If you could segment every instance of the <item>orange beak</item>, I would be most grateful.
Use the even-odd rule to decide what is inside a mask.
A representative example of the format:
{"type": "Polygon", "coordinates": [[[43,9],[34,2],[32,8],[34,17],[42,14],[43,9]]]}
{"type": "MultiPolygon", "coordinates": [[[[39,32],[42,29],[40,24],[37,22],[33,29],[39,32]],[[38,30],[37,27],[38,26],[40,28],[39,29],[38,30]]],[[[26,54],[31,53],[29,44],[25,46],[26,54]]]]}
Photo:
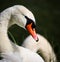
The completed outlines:
{"type": "Polygon", "coordinates": [[[26,27],[26,28],[28,31],[37,42],[38,40],[38,39],[35,29],[36,28],[32,29],[32,22],[30,25],[29,23],[26,27]]]}

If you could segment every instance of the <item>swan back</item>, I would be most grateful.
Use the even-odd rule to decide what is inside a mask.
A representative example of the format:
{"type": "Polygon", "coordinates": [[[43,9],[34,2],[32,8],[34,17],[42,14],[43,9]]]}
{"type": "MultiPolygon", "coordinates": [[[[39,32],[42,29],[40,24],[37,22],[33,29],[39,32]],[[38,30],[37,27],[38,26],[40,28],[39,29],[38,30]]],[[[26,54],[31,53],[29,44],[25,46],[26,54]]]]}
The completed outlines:
{"type": "Polygon", "coordinates": [[[18,52],[13,52],[15,53],[12,52],[8,52],[10,53],[3,53],[0,55],[4,58],[1,60],[0,61],[1,62],[22,62],[22,58],[20,56],[18,52]]]}
{"type": "Polygon", "coordinates": [[[39,54],[41,54],[45,61],[48,62],[56,62],[56,56],[53,50],[51,45],[50,44],[47,39],[45,39],[42,35],[38,34],[37,35],[39,39],[39,41],[37,42],[32,38],[33,37],[29,35],[23,42],[22,46],[29,49],[34,52],[40,51],[39,52],[39,54]]]}

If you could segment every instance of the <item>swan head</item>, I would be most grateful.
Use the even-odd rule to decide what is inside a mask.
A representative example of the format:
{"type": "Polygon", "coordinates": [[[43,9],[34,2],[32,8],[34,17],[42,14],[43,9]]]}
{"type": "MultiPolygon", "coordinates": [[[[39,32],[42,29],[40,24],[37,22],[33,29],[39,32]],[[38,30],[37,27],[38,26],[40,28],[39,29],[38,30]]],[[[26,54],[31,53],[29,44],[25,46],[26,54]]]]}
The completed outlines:
{"type": "Polygon", "coordinates": [[[15,21],[16,19],[15,23],[21,27],[22,27],[28,31],[37,42],[38,38],[36,34],[35,28],[36,24],[34,16],[32,12],[25,7],[21,5],[17,5],[13,7],[18,11],[15,11],[15,13],[13,12],[14,13],[13,16],[15,21]]]}

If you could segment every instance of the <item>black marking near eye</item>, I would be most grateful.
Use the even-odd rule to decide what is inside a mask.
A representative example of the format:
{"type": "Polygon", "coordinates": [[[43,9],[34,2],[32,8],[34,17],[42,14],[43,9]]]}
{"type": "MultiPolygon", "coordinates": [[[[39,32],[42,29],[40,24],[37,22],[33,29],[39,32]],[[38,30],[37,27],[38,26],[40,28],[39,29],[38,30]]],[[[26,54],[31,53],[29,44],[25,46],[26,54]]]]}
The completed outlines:
{"type": "Polygon", "coordinates": [[[32,24],[32,28],[35,28],[36,26],[33,22],[32,24]]]}
{"type": "Polygon", "coordinates": [[[26,26],[31,23],[32,23],[32,28],[35,28],[36,26],[36,24],[30,19],[26,16],[25,17],[27,20],[26,26]]]}

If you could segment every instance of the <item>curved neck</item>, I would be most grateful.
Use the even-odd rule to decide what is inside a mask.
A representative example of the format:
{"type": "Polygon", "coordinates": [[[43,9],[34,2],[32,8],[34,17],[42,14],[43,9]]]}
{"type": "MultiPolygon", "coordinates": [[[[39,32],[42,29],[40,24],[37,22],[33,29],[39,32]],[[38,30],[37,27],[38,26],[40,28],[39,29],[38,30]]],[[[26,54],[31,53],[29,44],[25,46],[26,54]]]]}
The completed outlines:
{"type": "Polygon", "coordinates": [[[11,11],[8,9],[7,9],[1,13],[0,16],[0,52],[4,53],[7,52],[13,51],[12,45],[8,37],[7,33],[8,29],[8,25],[11,17],[11,11]]]}

